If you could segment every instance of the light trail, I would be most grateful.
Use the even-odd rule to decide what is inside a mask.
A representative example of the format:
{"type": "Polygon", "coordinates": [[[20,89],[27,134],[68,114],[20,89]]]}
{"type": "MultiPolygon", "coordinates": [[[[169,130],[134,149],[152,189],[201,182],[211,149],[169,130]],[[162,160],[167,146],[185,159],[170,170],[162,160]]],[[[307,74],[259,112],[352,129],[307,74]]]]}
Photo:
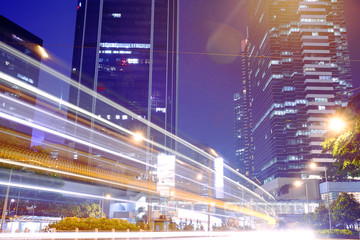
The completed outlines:
{"type": "MultiPolygon", "coordinates": [[[[23,105],[25,104],[27,108],[32,108],[33,110],[37,110],[42,113],[48,115],[52,117],[70,124],[74,124],[74,123],[68,120],[63,119],[56,115],[48,112],[41,109],[38,109],[31,105],[30,104],[22,103],[23,105]]],[[[226,180],[236,185],[240,185],[243,189],[249,193],[254,195],[263,201],[267,202],[264,200],[258,195],[246,188],[245,188],[236,182],[226,177],[224,177],[226,180]]],[[[19,100],[0,94],[0,97],[16,103],[21,104],[19,100]]],[[[180,177],[201,185],[205,186],[206,185],[199,182],[181,175],[176,173],[174,174],[179,177],[180,177]]],[[[90,128],[90,132],[91,130],[93,133],[101,135],[109,139],[110,140],[114,140],[108,136],[94,131],[90,128]]],[[[234,197],[236,199],[241,200],[245,200],[230,193],[224,192],[226,195],[234,197]]],[[[85,130],[89,130],[89,129],[84,127],[84,126],[77,124],[76,125],[78,126],[75,126],[85,130]]],[[[154,168],[158,168],[153,165],[150,165],[154,168]]],[[[63,135],[57,134],[57,136],[61,136],[63,135]]],[[[216,188],[212,187],[210,187],[214,190],[216,188]]],[[[55,132],[58,133],[58,131],[55,132]]],[[[105,149],[108,150],[108,148],[105,149]]],[[[14,122],[14,117],[13,120],[14,122]]]]}
{"type": "MultiPolygon", "coordinates": [[[[215,157],[196,147],[184,140],[168,132],[125,108],[87,88],[50,68],[42,65],[38,62],[5,45],[0,42],[0,47],[23,60],[28,62],[37,68],[39,68],[64,82],[76,87],[81,91],[115,109],[127,114],[133,118],[183,145],[185,147],[196,152],[210,161],[215,161],[215,157]]],[[[4,73],[0,72],[0,77],[11,84],[19,86],[29,93],[45,100],[56,104],[60,103],[70,111],[78,112],[81,115],[94,120],[101,125],[109,127],[114,130],[122,132],[131,136],[135,136],[135,133],[74,105],[45,92],[4,73]]],[[[114,149],[110,149],[101,142],[90,142],[86,139],[55,130],[46,126],[31,122],[12,116],[12,114],[0,113],[0,117],[4,118],[22,125],[34,128],[51,134],[113,155],[134,162],[157,169],[156,166],[148,163],[140,159],[122,153],[114,149]]],[[[216,175],[215,171],[204,165],[183,154],[168,148],[150,139],[144,138],[144,142],[170,153],[203,169],[216,175]]],[[[273,223],[273,219],[263,214],[231,204],[226,206],[224,202],[214,199],[213,203],[215,207],[221,208],[237,212],[241,212],[250,216],[254,216],[268,221],[273,223]]],[[[46,111],[37,109],[31,106],[31,108],[49,116],[53,119],[58,119],[79,129],[89,132],[98,136],[112,141],[116,140],[105,134],[95,131],[93,127],[86,127],[61,118],[46,111]]],[[[176,199],[182,199],[193,202],[194,200],[205,205],[210,204],[203,197],[198,195],[176,189],[176,199]]],[[[240,188],[248,194],[265,203],[268,203],[264,198],[232,179],[224,177],[225,182],[240,188]]],[[[274,200],[276,199],[254,182],[225,164],[224,168],[228,170],[236,176],[255,186],[266,194],[270,199],[274,200]]],[[[141,188],[131,185],[116,183],[118,186],[132,188],[138,190],[147,192],[151,191],[156,192],[151,189],[141,188]]],[[[205,185],[193,180],[178,173],[174,173],[176,177],[180,177],[203,186],[205,185]]],[[[73,177],[88,178],[90,177],[64,171],[60,171],[59,174],[74,174],[73,177]]],[[[108,184],[113,184],[115,182],[97,178],[91,178],[95,181],[101,181],[108,184]]],[[[223,192],[225,194],[239,200],[245,200],[229,192],[223,192]]],[[[123,145],[134,149],[132,145],[129,145],[122,142],[123,145]]],[[[259,208],[268,214],[267,210],[260,207],[259,208]]],[[[17,100],[17,104],[24,104],[17,100]]],[[[146,153],[142,149],[141,153],[146,153]]],[[[14,99],[6,98],[13,101],[14,99]]],[[[211,189],[216,189],[210,186],[211,189]]],[[[82,120],[84,122],[89,120],[82,120]]]]}
{"type": "MultiPolygon", "coordinates": [[[[33,109],[33,110],[48,116],[52,118],[52,120],[56,119],[61,121],[70,125],[74,125],[74,127],[79,128],[85,131],[89,131],[92,134],[96,134],[94,135],[100,136],[106,139],[110,142],[114,142],[119,143],[118,139],[114,139],[114,138],[100,132],[93,130],[95,129],[85,127],[85,126],[72,122],[57,115],[36,107],[30,104],[25,103],[15,98],[0,93],[0,97],[9,101],[14,102],[21,106],[26,106],[26,108],[33,109]]],[[[132,145],[128,144],[124,142],[121,142],[121,144],[133,150],[135,150],[143,153],[147,153],[147,152],[141,149],[137,148],[132,145]]],[[[10,111],[8,113],[13,115],[15,113],[10,111]]],[[[88,143],[88,139],[82,139],[80,140],[87,141],[88,143]]],[[[28,117],[24,116],[20,116],[25,119],[28,117]]],[[[148,165],[150,166],[154,168],[156,167],[153,165],[148,165]]],[[[60,133],[59,130],[55,130],[55,131],[60,133]]],[[[143,164],[146,165],[145,161],[143,164]]],[[[106,147],[102,146],[100,146],[104,148],[106,147]]],[[[56,135],[59,136],[61,135],[56,135]]]]}
{"type": "MultiPolygon", "coordinates": [[[[38,186],[34,185],[29,185],[16,183],[12,182],[12,183],[0,181],[0,185],[4,186],[8,186],[27,189],[33,190],[37,190],[49,192],[66,194],[75,196],[86,197],[101,199],[107,199],[121,202],[136,203],[136,201],[133,201],[122,198],[118,198],[102,196],[91,194],[69,191],[64,190],[38,186]]],[[[214,206],[218,207],[235,212],[242,213],[246,214],[250,216],[254,216],[269,221],[270,224],[274,224],[275,219],[265,215],[252,210],[237,206],[233,204],[230,204],[217,200],[214,201],[214,206]]],[[[36,166],[29,164],[14,162],[10,160],[0,158],[0,162],[13,165],[34,169],[42,170],[65,175],[71,176],[75,176],[81,178],[89,178],[82,175],[74,174],[54,169],[50,169],[39,166],[36,166]]],[[[184,191],[180,190],[175,190],[178,197],[177,200],[186,200],[192,203],[207,205],[209,203],[206,197],[203,201],[203,196],[201,196],[184,191]]],[[[182,209],[189,210],[178,206],[175,207],[161,205],[156,203],[152,203],[152,206],[157,206],[173,210],[182,209]]],[[[215,213],[211,213],[211,216],[227,217],[229,216],[225,215],[215,213]]],[[[108,183],[108,181],[95,178],[90,178],[95,181],[108,183]]],[[[208,214],[201,211],[192,210],[192,212],[200,214],[208,214]]],[[[116,185],[117,183],[111,182],[112,185],[116,185]]],[[[147,188],[143,190],[149,192],[147,188]]],[[[152,192],[156,193],[155,191],[152,192]]]]}
{"type": "MultiPolygon", "coordinates": [[[[46,98],[51,100],[56,103],[62,101],[62,100],[41,90],[27,84],[4,73],[0,72],[0,77],[9,82],[10,82],[46,98]]],[[[23,120],[21,121],[9,116],[14,121],[28,126],[37,128],[38,129],[70,140],[96,148],[100,150],[106,151],[106,149],[97,145],[91,144],[85,140],[77,139],[50,129],[40,126],[36,126],[32,123],[23,120]]],[[[62,102],[64,106],[75,109],[83,114],[96,119],[119,130],[135,135],[136,134],[100,117],[85,110],[66,102],[62,102]]],[[[211,172],[215,175],[216,173],[214,170],[190,158],[171,149],[165,147],[151,140],[149,140],[149,143],[164,149],[165,150],[183,158],[211,172]]],[[[156,168],[155,166],[145,162],[143,162],[119,153],[112,150],[108,150],[113,154],[151,167],[156,168]]],[[[232,183],[246,190],[246,191],[262,201],[266,202],[266,200],[260,197],[261,196],[245,187],[238,182],[232,181],[232,183]]],[[[228,166],[224,163],[224,167],[232,172],[237,175],[248,181],[252,181],[228,166]]],[[[212,155],[205,152],[199,149],[200,153],[206,154],[209,159],[215,159],[212,155]]],[[[264,190],[272,199],[276,199],[264,190]]],[[[262,189],[259,185],[255,185],[259,188],[262,189]]],[[[229,178],[224,178],[227,180],[229,178]]],[[[149,139],[144,138],[145,140],[149,139]]]]}
{"type": "MultiPolygon", "coordinates": [[[[4,43],[0,42],[0,48],[25,61],[37,68],[39,68],[48,73],[53,76],[57,77],[58,79],[63,81],[91,96],[96,98],[120,111],[124,112],[135,119],[165,135],[166,136],[171,138],[176,141],[204,156],[214,161],[215,157],[194,146],[188,142],[167,131],[145,119],[142,118],[138,115],[131,111],[95,92],[90,89],[83,86],[79,83],[54,70],[49,67],[45,66],[37,61],[26,55],[18,51],[4,43]]],[[[93,118],[112,126],[116,129],[120,129],[125,132],[131,135],[136,134],[108,121],[105,121],[97,116],[75,106],[67,102],[63,102],[62,100],[44,92],[42,93],[46,95],[39,94],[39,95],[51,97],[48,99],[58,99],[54,102],[58,102],[62,101],[62,103],[70,108],[78,111],[82,113],[87,112],[85,115],[89,114],[93,116],[93,118]]],[[[192,159],[182,155],[151,140],[144,137],[144,141],[145,141],[166,151],[185,158],[189,161],[195,164],[203,167],[209,171],[213,171],[202,164],[200,164],[192,159]]],[[[237,172],[226,164],[224,164],[224,167],[251,184],[255,186],[265,193],[271,199],[275,200],[275,198],[264,189],[258,185],[254,182],[243,175],[237,172]]],[[[35,90],[39,90],[31,86],[26,86],[23,88],[27,89],[31,87],[35,90]]]]}
{"type": "Polygon", "coordinates": [[[142,161],[115,151],[108,149],[86,141],[81,139],[76,138],[63,133],[60,133],[56,131],[39,125],[13,116],[7,114],[3,112],[0,112],[0,117],[29,127],[35,128],[42,131],[52,134],[56,136],[62,137],[64,138],[90,147],[106,152],[108,152],[116,156],[124,158],[132,161],[138,163],[152,167],[156,167],[155,166],[142,161]]]}
{"type": "Polygon", "coordinates": [[[104,183],[112,185],[116,185],[120,187],[127,188],[135,189],[135,190],[154,193],[154,194],[158,192],[149,189],[147,188],[142,188],[131,185],[118,183],[117,182],[96,178],[68,172],[50,168],[43,167],[25,163],[17,162],[8,159],[0,158],[0,162],[3,163],[12,165],[19,166],[31,169],[35,169],[44,171],[49,172],[61,174],[67,176],[71,176],[77,178],[95,181],[104,183]]]}
{"type": "MultiPolygon", "coordinates": [[[[105,151],[109,151],[111,153],[115,155],[119,155],[120,154],[105,148],[100,147],[97,145],[87,142],[83,140],[72,137],[65,134],[60,133],[54,130],[43,127],[31,122],[14,117],[0,111],[0,116],[11,121],[16,122],[20,124],[34,128],[68,139],[85,145],[105,151]]],[[[227,209],[232,211],[241,212],[250,216],[261,218],[265,220],[269,217],[245,208],[240,208],[232,205],[230,209],[228,204],[227,209]]],[[[199,202],[206,204],[207,201],[200,198],[196,195],[188,193],[182,193],[179,195],[180,190],[176,190],[176,198],[191,201],[195,199],[199,202]]],[[[144,188],[140,189],[132,185],[128,185],[116,183],[120,186],[128,187],[140,190],[147,192],[152,191],[144,188]]],[[[216,207],[225,208],[224,202],[216,201],[216,207]]],[[[81,175],[59,171],[62,173],[69,174],[77,177],[81,177],[81,175]]],[[[100,179],[96,178],[84,177],[90,179],[88,178],[98,181],[100,179]]],[[[102,181],[110,184],[113,182],[109,181],[101,180],[102,181]]],[[[268,220],[269,222],[273,222],[272,220],[268,220]]]]}
{"type": "MultiPolygon", "coordinates": [[[[25,120],[21,121],[17,118],[12,116],[6,116],[2,114],[4,113],[0,113],[0,116],[4,116],[3,117],[12,121],[17,122],[21,124],[32,124],[28,126],[34,127],[47,132],[52,133],[52,132],[47,129],[42,129],[31,123],[25,120]]],[[[60,174],[70,175],[74,177],[79,177],[87,179],[91,179],[97,181],[104,181],[106,180],[101,180],[98,178],[92,178],[86,177],[82,175],[74,174],[62,171],[57,170],[56,172],[60,174]]],[[[145,188],[139,189],[133,185],[128,185],[116,183],[120,186],[127,187],[147,192],[149,191],[145,188]]],[[[192,197],[187,197],[183,195],[180,198],[185,200],[192,201],[192,197]]],[[[207,202],[208,201],[200,199],[203,204],[207,204],[207,202]]],[[[178,174],[177,174],[174,175],[184,178],[187,178],[183,176],[178,174]]],[[[243,200],[240,198],[235,196],[235,195],[231,195],[240,200],[243,200]]],[[[45,168],[36,168],[40,170],[45,170],[45,168]]],[[[54,172],[54,170],[50,170],[49,169],[45,171],[51,172],[52,171],[54,172]]],[[[107,184],[111,183],[113,182],[107,181],[106,182],[107,184]]],[[[260,209],[264,210],[266,213],[266,210],[260,207],[260,209]]],[[[26,166],[31,168],[31,165],[26,166]]],[[[58,134],[58,136],[63,136],[60,134],[58,134]]],[[[229,196],[231,194],[225,193],[229,196]]],[[[251,194],[252,192],[248,190],[251,194]]],[[[59,133],[57,132],[55,131],[55,133],[59,133]]],[[[189,178],[186,179],[190,180],[189,178]]]]}

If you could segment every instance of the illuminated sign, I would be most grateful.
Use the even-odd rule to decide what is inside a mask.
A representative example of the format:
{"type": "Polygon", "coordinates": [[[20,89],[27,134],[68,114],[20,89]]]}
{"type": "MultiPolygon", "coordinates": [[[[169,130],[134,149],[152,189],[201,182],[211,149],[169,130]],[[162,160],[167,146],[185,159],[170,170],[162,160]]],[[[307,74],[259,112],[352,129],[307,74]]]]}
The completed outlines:
{"type": "Polygon", "coordinates": [[[151,45],[152,44],[138,43],[100,43],[100,47],[109,48],[134,48],[145,49],[149,49],[151,45]]]}
{"type": "Polygon", "coordinates": [[[160,193],[160,196],[166,196],[168,197],[172,188],[175,187],[175,156],[171,155],[161,154],[157,156],[157,166],[158,164],[157,173],[158,179],[157,188],[160,193]]]}

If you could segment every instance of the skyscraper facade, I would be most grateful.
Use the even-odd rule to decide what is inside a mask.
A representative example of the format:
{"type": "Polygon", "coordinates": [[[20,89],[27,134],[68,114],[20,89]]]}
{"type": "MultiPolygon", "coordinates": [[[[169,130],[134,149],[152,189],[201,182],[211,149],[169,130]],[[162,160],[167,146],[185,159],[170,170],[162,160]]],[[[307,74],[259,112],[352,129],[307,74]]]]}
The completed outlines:
{"type": "Polygon", "coordinates": [[[344,5],[343,0],[253,0],[248,2],[249,20],[249,40],[251,44],[249,49],[250,65],[249,77],[252,99],[252,132],[254,144],[254,176],[265,183],[279,177],[285,177],[298,176],[300,172],[307,169],[309,162],[317,162],[321,165],[333,162],[331,155],[322,153],[321,143],[326,132],[326,125],[329,117],[341,106],[346,106],[351,96],[352,83],[344,17],[344,5]]]}
{"type": "MultiPolygon", "coordinates": [[[[15,23],[0,15],[0,42],[5,45],[0,50],[0,72],[4,73],[16,79],[36,87],[38,86],[39,71],[39,67],[31,65],[26,61],[9,52],[5,47],[11,47],[12,49],[33,59],[40,62],[42,54],[41,55],[43,40],[33,34],[15,23]]],[[[33,98],[28,98],[26,89],[23,89],[17,85],[1,81],[1,87],[0,92],[2,96],[0,101],[1,111],[8,114],[12,115],[19,111],[19,105],[10,100],[12,98],[27,102],[32,105],[35,105],[37,99],[33,98]]],[[[22,126],[12,121],[2,118],[0,121],[0,125],[4,127],[31,135],[32,129],[29,127],[22,126]]],[[[34,110],[27,109],[26,113],[28,121],[33,121],[34,115],[34,110]]]]}
{"type": "Polygon", "coordinates": [[[235,155],[237,166],[240,172],[250,178],[254,169],[253,164],[253,151],[252,126],[252,113],[251,109],[252,101],[250,80],[249,82],[250,64],[249,52],[250,44],[247,38],[241,42],[242,58],[242,87],[241,92],[234,94],[235,132],[235,155]]]}
{"type": "MultiPolygon", "coordinates": [[[[72,75],[73,79],[83,85],[138,114],[142,118],[147,119],[172,133],[176,133],[177,105],[177,77],[178,17],[178,0],[173,0],[78,0],[72,75]]],[[[69,98],[72,103],[115,123],[134,131],[141,130],[132,118],[115,110],[103,105],[91,96],[84,96],[77,88],[71,88],[69,98]]],[[[158,139],[164,143],[165,139],[158,139]]]]}
{"type": "MultiPolygon", "coordinates": [[[[8,45],[24,54],[29,56],[38,61],[41,61],[40,46],[42,48],[43,40],[8,19],[0,15],[0,41],[7,45],[8,45]]],[[[1,58],[0,71],[5,73],[29,84],[34,86],[38,86],[39,68],[30,67],[31,65],[20,59],[14,57],[4,51],[1,51],[1,58]]]]}

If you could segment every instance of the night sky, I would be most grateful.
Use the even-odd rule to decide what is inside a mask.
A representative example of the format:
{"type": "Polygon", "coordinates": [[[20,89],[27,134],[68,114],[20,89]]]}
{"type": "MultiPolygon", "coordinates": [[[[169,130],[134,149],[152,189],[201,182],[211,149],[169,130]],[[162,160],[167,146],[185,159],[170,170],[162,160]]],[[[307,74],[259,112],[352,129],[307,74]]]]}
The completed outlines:
{"type": "MultiPolygon", "coordinates": [[[[241,72],[241,57],[229,57],[209,55],[203,53],[225,53],[240,54],[240,42],[246,35],[246,0],[180,0],[180,36],[179,113],[179,135],[192,143],[197,143],[210,146],[229,160],[234,159],[233,108],[233,94],[240,90],[241,72]]],[[[75,25],[76,10],[77,0],[1,0],[0,14],[6,17],[44,40],[44,46],[54,58],[46,63],[69,76],[70,74],[75,25]]],[[[360,66],[360,30],[359,26],[360,0],[344,0],[350,54],[354,86],[359,88],[360,66]]],[[[62,88],[62,92],[55,88],[40,74],[40,87],[57,95],[67,96],[66,86],[62,88]]]]}

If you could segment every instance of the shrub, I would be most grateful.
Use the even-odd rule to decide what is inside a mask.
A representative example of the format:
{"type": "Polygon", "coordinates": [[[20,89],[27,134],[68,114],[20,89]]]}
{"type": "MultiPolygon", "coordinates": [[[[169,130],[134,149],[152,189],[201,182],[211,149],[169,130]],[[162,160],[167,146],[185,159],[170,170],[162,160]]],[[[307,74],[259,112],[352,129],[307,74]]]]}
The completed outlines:
{"type": "Polygon", "coordinates": [[[324,237],[330,237],[328,236],[339,238],[357,238],[358,234],[356,231],[352,231],[347,229],[327,229],[325,230],[320,230],[316,231],[316,233],[319,237],[323,236],[324,237]]]}
{"type": "Polygon", "coordinates": [[[140,229],[139,227],[125,220],[119,219],[96,218],[92,217],[84,218],[71,217],[67,217],[57,222],[48,225],[47,230],[54,228],[58,230],[67,231],[73,231],[77,228],[84,231],[87,230],[94,230],[96,227],[100,231],[110,231],[114,229],[117,231],[127,231],[128,228],[131,231],[139,231],[140,229]]]}

